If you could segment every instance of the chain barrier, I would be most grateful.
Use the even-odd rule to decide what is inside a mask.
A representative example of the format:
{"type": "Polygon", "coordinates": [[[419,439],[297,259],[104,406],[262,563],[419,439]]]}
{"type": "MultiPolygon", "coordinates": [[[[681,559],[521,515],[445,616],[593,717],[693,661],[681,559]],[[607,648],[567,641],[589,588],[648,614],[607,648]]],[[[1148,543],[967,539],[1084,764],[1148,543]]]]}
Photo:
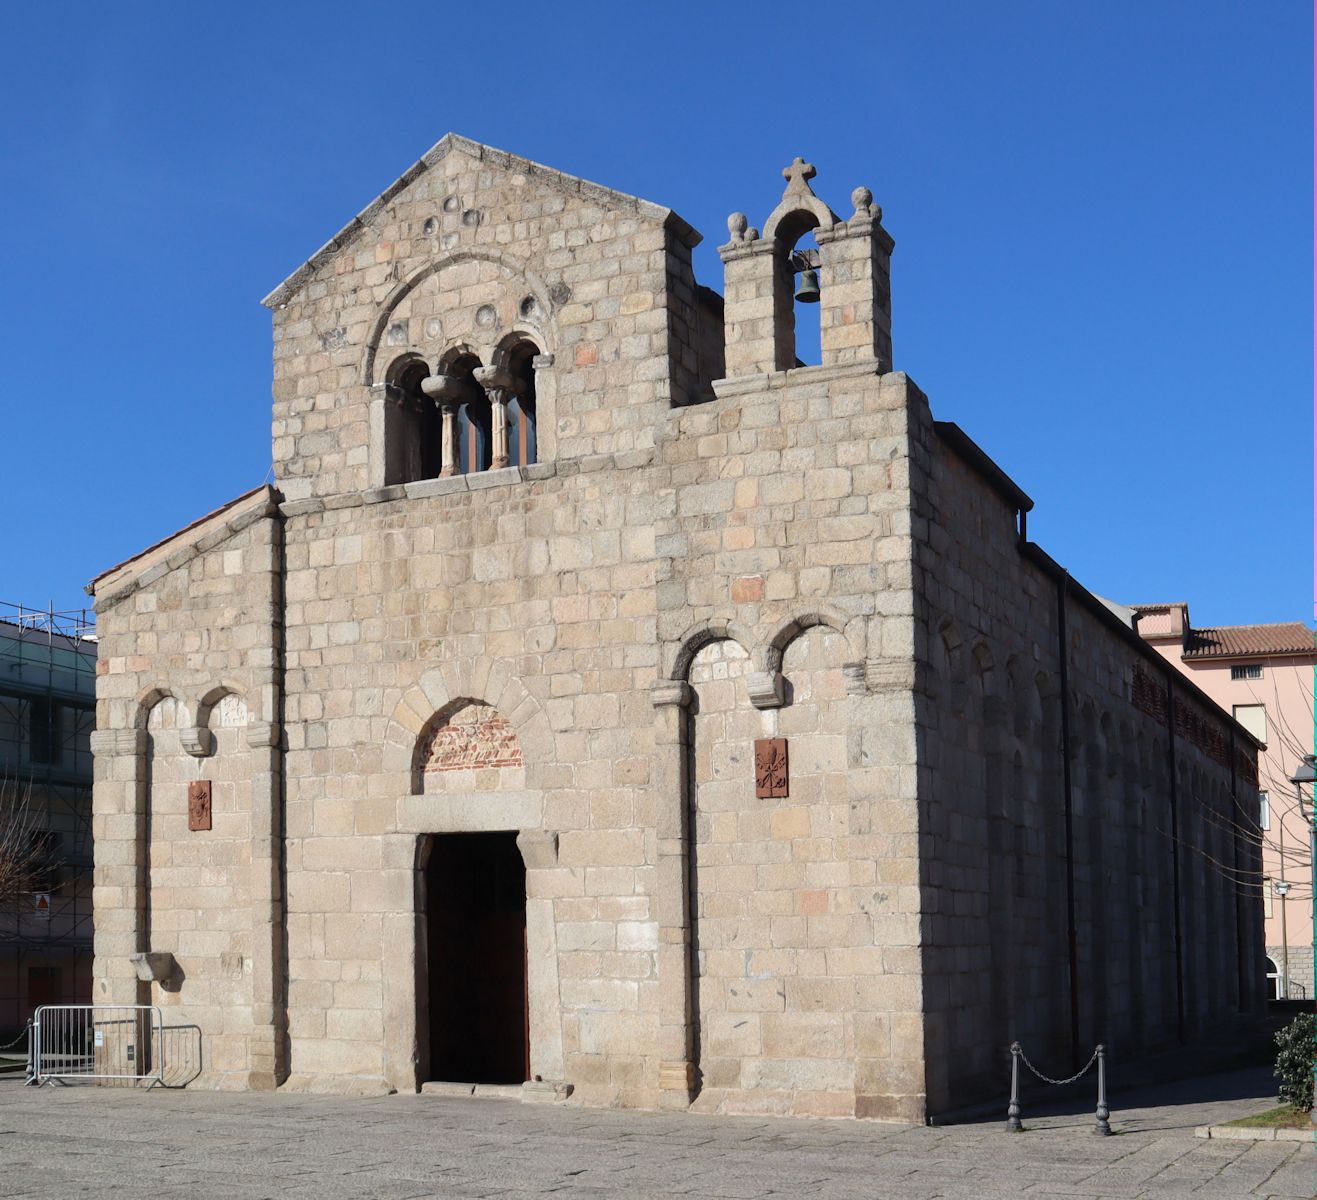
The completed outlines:
{"type": "MultiPolygon", "coordinates": [[[[1098,1054],[1102,1047],[1098,1047],[1083,1068],[1073,1075],[1064,1079],[1055,1079],[1045,1075],[1034,1066],[1028,1059],[1021,1047],[1018,1051],[1019,1057],[1034,1075],[1044,1082],[1054,1085],[1064,1085],[1075,1081],[1082,1077],[1098,1058],[1098,1054]]],[[[1017,1052],[1013,1046],[1012,1053],[1017,1052]]]]}
{"type": "Polygon", "coordinates": [[[0,1051],[6,1050],[15,1046],[21,1041],[25,1040],[30,1035],[30,1022],[29,1025],[17,1036],[10,1042],[0,1046],[0,1051]]]}
{"type": "Polygon", "coordinates": [[[1086,1064],[1075,1075],[1062,1079],[1051,1078],[1040,1071],[1026,1058],[1019,1041],[1012,1043],[1010,1050],[1012,1061],[1011,1092],[1007,1116],[1007,1131],[1019,1132],[1024,1130],[1020,1115],[1019,1090],[1019,1065],[1021,1061],[1037,1078],[1051,1085],[1064,1085],[1077,1081],[1097,1062],[1097,1101],[1094,1132],[1098,1135],[1107,1136],[1111,1134],[1109,1119],[1110,1113],[1106,1098],[1105,1047],[1099,1043],[1086,1064]]]}

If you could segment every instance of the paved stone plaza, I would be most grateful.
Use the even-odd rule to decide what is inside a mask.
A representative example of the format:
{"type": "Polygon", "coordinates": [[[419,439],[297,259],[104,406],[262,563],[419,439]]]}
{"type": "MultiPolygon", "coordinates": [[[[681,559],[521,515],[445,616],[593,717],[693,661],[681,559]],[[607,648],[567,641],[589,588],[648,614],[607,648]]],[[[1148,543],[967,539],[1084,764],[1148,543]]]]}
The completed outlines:
{"type": "Polygon", "coordinates": [[[1116,1099],[1112,1138],[1091,1135],[1091,1113],[1035,1118],[1024,1135],[1007,1135],[997,1121],[933,1128],[843,1120],[812,1121],[639,1113],[412,1095],[365,1098],[176,1091],[147,1093],[91,1089],[25,1089],[16,1082],[0,1084],[0,1197],[126,1197],[246,1200],[301,1197],[397,1200],[416,1197],[617,1197],[809,1197],[813,1200],[991,1200],[1008,1197],[1097,1197],[1309,1198],[1317,1184],[1317,1158],[1306,1144],[1195,1139],[1194,1126],[1258,1111],[1271,1103],[1272,1082],[1266,1069],[1214,1077],[1116,1099]]]}

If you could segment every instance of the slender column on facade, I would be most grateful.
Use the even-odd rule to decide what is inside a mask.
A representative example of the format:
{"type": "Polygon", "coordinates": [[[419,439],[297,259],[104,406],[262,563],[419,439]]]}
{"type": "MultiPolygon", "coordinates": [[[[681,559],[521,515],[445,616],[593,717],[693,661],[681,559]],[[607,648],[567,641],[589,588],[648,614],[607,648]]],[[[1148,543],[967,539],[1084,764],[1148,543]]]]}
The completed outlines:
{"type": "Polygon", "coordinates": [[[441,466],[440,477],[451,477],[458,473],[457,412],[460,402],[468,396],[472,385],[465,379],[441,373],[426,378],[421,385],[423,393],[439,405],[442,419],[441,434],[441,466]]]}
{"type": "Polygon", "coordinates": [[[491,408],[491,470],[509,466],[509,454],[507,404],[517,392],[520,382],[503,366],[490,366],[476,369],[473,376],[489,397],[491,408]]]}
{"type": "Polygon", "coordinates": [[[660,1103],[667,1108],[685,1108],[696,1092],[695,1031],[689,879],[690,832],[687,759],[688,741],[688,710],[693,694],[686,682],[670,681],[659,684],[651,694],[656,714],[655,737],[655,763],[657,862],[655,893],[655,914],[659,929],[658,970],[660,1019],[659,1038],[659,1073],[660,1103]]]}
{"type": "Polygon", "coordinates": [[[445,402],[440,405],[442,424],[442,461],[440,477],[450,477],[457,474],[459,460],[457,444],[458,433],[457,426],[457,415],[458,405],[454,402],[445,402]]]}

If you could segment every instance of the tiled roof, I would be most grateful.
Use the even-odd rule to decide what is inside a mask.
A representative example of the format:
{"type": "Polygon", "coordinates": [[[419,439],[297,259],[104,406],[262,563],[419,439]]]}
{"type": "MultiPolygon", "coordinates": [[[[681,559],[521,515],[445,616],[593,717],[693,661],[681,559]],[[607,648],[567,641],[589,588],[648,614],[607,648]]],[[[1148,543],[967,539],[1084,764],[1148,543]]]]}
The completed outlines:
{"type": "Polygon", "coordinates": [[[1313,631],[1301,621],[1272,624],[1232,626],[1211,629],[1191,629],[1183,653],[1183,659],[1199,659],[1233,657],[1264,657],[1276,655],[1317,654],[1317,642],[1313,631]]]}

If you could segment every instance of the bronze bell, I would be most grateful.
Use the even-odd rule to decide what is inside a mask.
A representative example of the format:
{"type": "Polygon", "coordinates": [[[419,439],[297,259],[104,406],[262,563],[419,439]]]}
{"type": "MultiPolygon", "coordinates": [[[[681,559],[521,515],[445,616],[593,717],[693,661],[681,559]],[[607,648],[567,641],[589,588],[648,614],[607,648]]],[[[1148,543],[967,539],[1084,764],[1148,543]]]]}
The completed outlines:
{"type": "Polygon", "coordinates": [[[800,271],[799,285],[795,294],[795,300],[804,303],[818,303],[820,299],[820,291],[817,270],[810,268],[800,271]]]}

